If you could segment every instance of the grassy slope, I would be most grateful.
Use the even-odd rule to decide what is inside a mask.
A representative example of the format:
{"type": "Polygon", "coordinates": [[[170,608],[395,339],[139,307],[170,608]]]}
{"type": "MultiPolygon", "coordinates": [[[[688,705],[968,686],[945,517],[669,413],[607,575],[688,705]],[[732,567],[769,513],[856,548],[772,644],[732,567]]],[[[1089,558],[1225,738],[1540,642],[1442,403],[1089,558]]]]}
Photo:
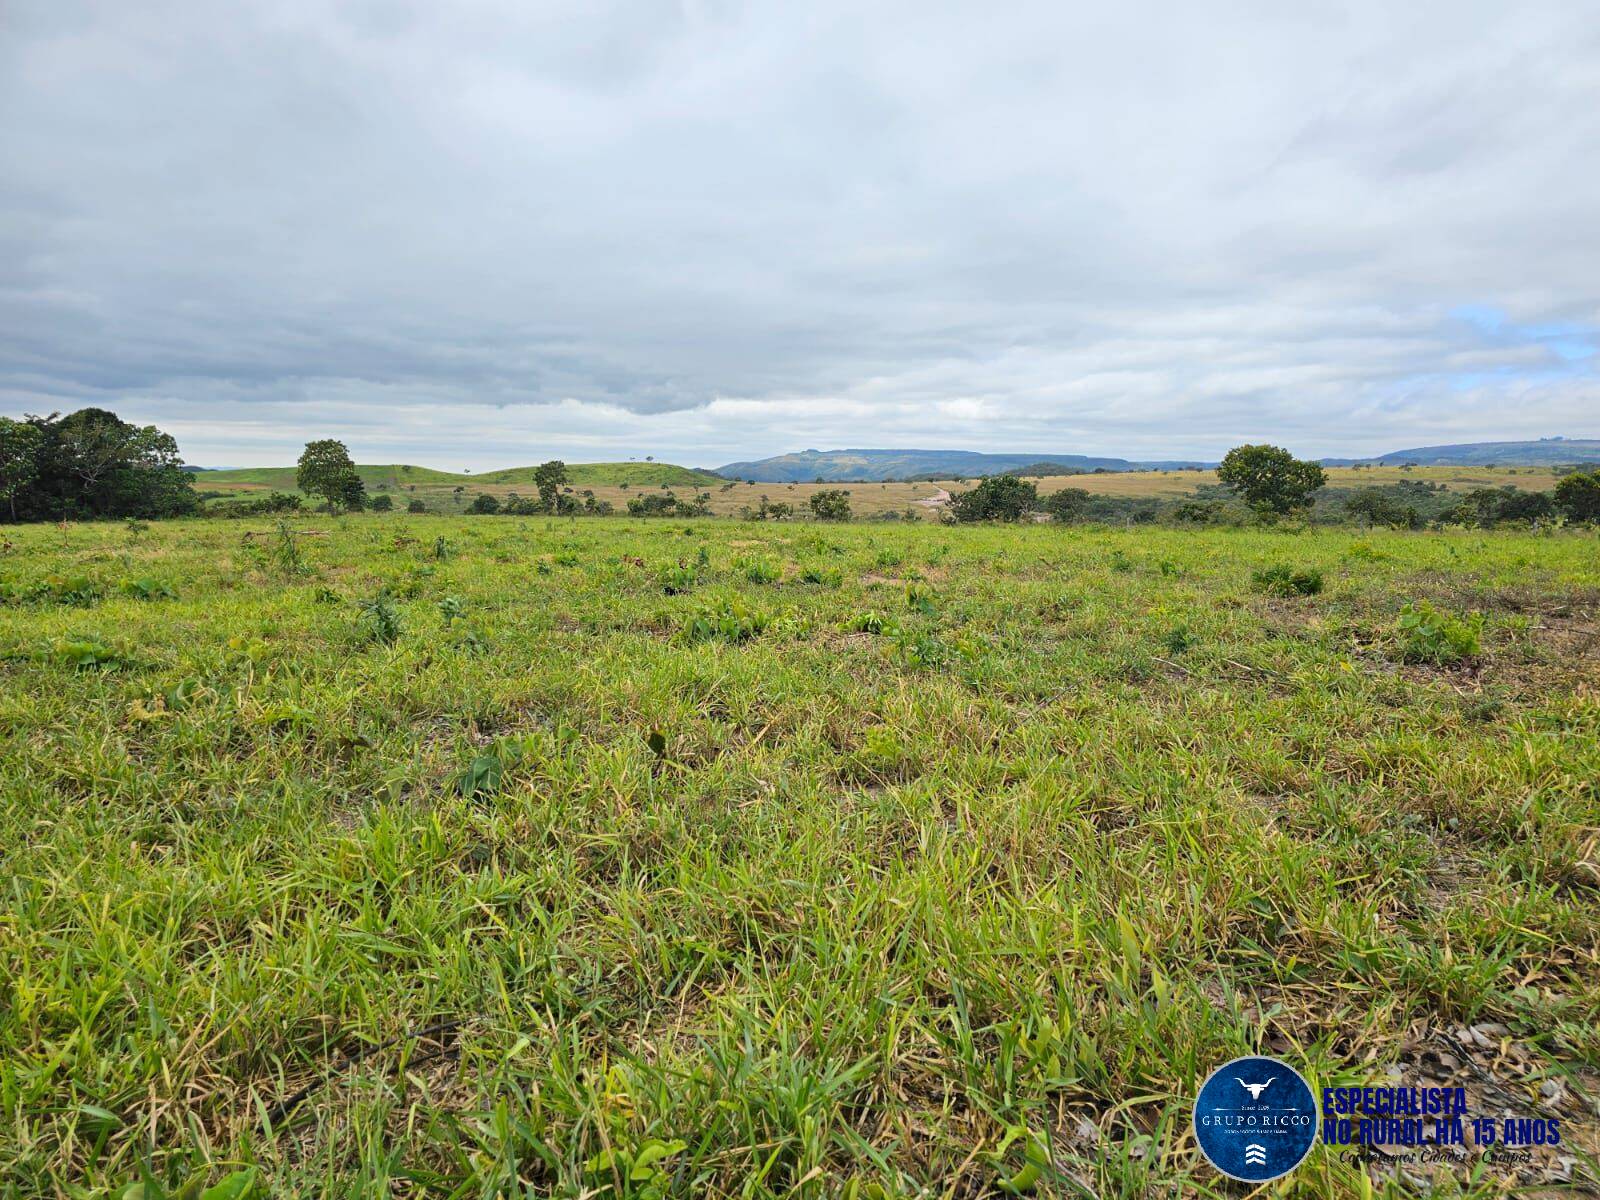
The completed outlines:
{"type": "MultiPolygon", "coordinates": [[[[885,527],[368,517],[302,519],[305,575],[275,567],[268,522],[11,528],[0,579],[22,586],[55,573],[89,575],[111,596],[89,606],[0,604],[0,963],[0,1177],[27,1195],[120,1185],[147,1153],[169,1179],[203,1163],[258,1162],[276,1195],[410,1193],[575,1195],[613,1183],[594,1156],[677,1139],[668,1195],[834,1195],[851,1176],[911,1193],[975,1195],[997,1177],[986,1155],[1014,1123],[1049,1134],[1059,1169],[1104,1195],[1235,1194],[1196,1159],[1187,1125],[1195,1085],[1212,1066],[1259,1047],[1291,1057],[1314,1083],[1418,1082],[1424,1048],[1449,1048],[1466,1082],[1524,1063],[1500,1082],[1531,1113],[1541,1073],[1600,1064],[1600,915],[1593,872],[1600,752],[1594,625],[1600,566],[1593,535],[1269,533],[885,527]],[[1469,669],[1400,665],[1393,656],[1397,612],[1411,597],[1488,612],[1483,660],[1469,669]],[[701,608],[728,602],[777,619],[751,642],[688,645],[677,631],[701,608]],[[1250,571],[1280,560],[1325,571],[1324,595],[1274,601],[1249,590],[1250,571]],[[402,632],[392,649],[367,640],[354,602],[386,586],[395,593],[402,632]],[[123,670],[81,671],[34,650],[88,635],[127,658],[123,670]],[[1507,1055],[1463,1049],[1450,1032],[1466,1021],[1505,1022],[1507,1055]],[[454,780],[491,751],[506,763],[499,791],[464,798],[454,780]],[[341,1055],[444,1020],[457,1026],[341,1066],[341,1055]],[[664,596],[656,571],[705,554],[689,594],[664,596]],[[139,575],[171,581],[179,598],[140,602],[114,588],[139,575]],[[263,1109],[317,1083],[295,1119],[262,1131],[263,1109]],[[899,638],[841,629],[869,609],[903,624],[899,638]],[[921,580],[933,612],[908,609],[906,583],[921,580]],[[750,582],[755,561],[781,569],[780,583],[750,582]]],[[[1352,1167],[1318,1147],[1296,1195],[1358,1195],[1352,1167]]],[[[1594,1146],[1594,1123],[1567,1110],[1563,1151],[1594,1146]]],[[[1492,1170],[1461,1194],[1492,1195],[1505,1170],[1492,1170]]]]}
{"type": "MultiPolygon", "coordinates": [[[[719,485],[726,481],[709,471],[662,463],[634,462],[569,464],[570,487],[614,486],[627,483],[633,486],[658,486],[662,484],[691,487],[696,486],[719,485]]],[[[531,485],[536,467],[521,467],[486,473],[469,478],[484,482],[503,484],[521,483],[531,485]]]]}
{"type": "MultiPolygon", "coordinates": [[[[502,469],[477,475],[446,472],[405,464],[357,465],[357,469],[369,491],[385,490],[400,491],[415,486],[429,490],[464,485],[470,488],[487,484],[532,486],[535,466],[502,469]]],[[[661,463],[628,462],[567,465],[571,486],[618,485],[625,482],[635,486],[656,486],[664,483],[679,486],[719,484],[724,480],[707,471],[661,463]]],[[[196,473],[196,486],[204,490],[296,490],[296,469],[292,467],[265,467],[196,473]]]]}

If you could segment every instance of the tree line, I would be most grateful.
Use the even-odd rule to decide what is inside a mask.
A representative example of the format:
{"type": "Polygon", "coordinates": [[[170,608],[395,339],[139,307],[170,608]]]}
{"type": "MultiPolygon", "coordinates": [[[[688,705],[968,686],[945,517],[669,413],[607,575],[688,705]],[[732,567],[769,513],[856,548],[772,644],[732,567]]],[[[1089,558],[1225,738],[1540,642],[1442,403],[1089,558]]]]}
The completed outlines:
{"type": "MultiPolygon", "coordinates": [[[[1499,524],[1600,523],[1600,470],[1571,472],[1546,494],[1503,487],[1452,493],[1440,486],[1415,481],[1334,493],[1333,506],[1318,497],[1328,483],[1324,468],[1273,445],[1243,445],[1228,451],[1217,471],[1220,488],[1203,488],[1181,501],[1108,497],[1069,487],[1041,497],[1034,482],[1009,474],[992,476],[952,496],[942,516],[952,522],[1017,521],[1042,516],[1065,522],[1104,520],[1150,521],[1162,518],[1199,525],[1242,519],[1267,522],[1293,516],[1415,529],[1444,523],[1491,527],[1499,524]]],[[[151,425],[137,426],[104,409],[86,408],[68,415],[0,417],[0,518],[14,521],[174,517],[199,513],[202,504],[172,436],[151,425]]],[[[345,444],[335,439],[308,441],[297,463],[298,492],[321,499],[326,511],[393,509],[387,493],[371,497],[345,444]]],[[[480,495],[466,508],[469,513],[516,515],[609,515],[613,506],[589,490],[573,495],[565,463],[553,459],[534,469],[535,497],[480,495]]],[[[683,499],[669,493],[631,498],[626,508],[634,516],[707,516],[710,493],[683,499]]],[[[808,500],[814,520],[847,521],[852,517],[848,490],[828,488],[808,500]]],[[[254,515],[300,508],[300,495],[274,493],[228,505],[229,515],[254,515]]],[[[746,520],[789,518],[791,505],[762,498],[759,509],[743,511],[746,520]]],[[[411,499],[409,511],[426,512],[422,500],[411,499]]]]}
{"type": "Polygon", "coordinates": [[[1199,488],[1193,496],[1177,501],[1096,495],[1084,489],[1066,487],[1041,497],[1034,482],[1012,475],[990,476],[971,489],[953,494],[943,515],[952,523],[1020,521],[1038,516],[1065,522],[1120,520],[1145,523],[1165,518],[1181,524],[1272,523],[1288,517],[1416,530],[1435,525],[1468,525],[1483,528],[1515,524],[1600,523],[1600,470],[1576,470],[1560,479],[1550,493],[1523,491],[1512,487],[1480,488],[1457,494],[1440,485],[1409,481],[1389,486],[1337,491],[1326,506],[1318,495],[1326,488],[1327,476],[1320,464],[1297,459],[1288,451],[1272,445],[1244,445],[1227,452],[1217,471],[1220,488],[1199,488]]]}
{"type": "Polygon", "coordinates": [[[0,509],[11,522],[119,517],[147,519],[187,515],[199,510],[191,473],[184,469],[175,439],[152,425],[136,426],[101,408],[85,408],[69,415],[27,416],[20,420],[0,416],[0,509]]]}

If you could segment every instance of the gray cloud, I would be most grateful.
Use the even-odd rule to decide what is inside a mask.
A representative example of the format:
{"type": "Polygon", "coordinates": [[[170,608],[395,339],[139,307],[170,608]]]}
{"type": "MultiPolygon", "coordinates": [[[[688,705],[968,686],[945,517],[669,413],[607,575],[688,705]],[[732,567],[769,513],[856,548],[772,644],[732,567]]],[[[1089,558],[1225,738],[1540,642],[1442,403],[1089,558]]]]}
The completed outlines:
{"type": "Polygon", "coordinates": [[[280,461],[310,435],[346,435],[359,457],[489,467],[556,451],[574,459],[648,453],[706,463],[809,446],[906,444],[1174,455],[1215,453],[1241,438],[1271,436],[1309,452],[1373,452],[1419,441],[1599,432],[1600,28],[1573,4],[1125,5],[1113,11],[1067,6],[628,4],[97,4],[15,0],[0,21],[0,412],[102,404],[173,429],[196,462],[280,461]]]}

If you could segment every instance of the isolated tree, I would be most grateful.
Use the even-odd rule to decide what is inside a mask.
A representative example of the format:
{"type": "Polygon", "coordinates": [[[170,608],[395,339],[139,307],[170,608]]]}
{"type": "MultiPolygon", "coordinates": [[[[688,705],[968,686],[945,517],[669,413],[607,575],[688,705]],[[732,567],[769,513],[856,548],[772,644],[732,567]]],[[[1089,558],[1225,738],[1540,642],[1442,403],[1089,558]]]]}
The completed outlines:
{"type": "Polygon", "coordinates": [[[814,493],[808,500],[816,519],[824,521],[849,521],[851,517],[851,509],[848,490],[840,489],[827,489],[814,493]]]}
{"type": "Polygon", "coordinates": [[[369,506],[370,510],[376,512],[387,512],[393,510],[393,501],[391,496],[387,494],[379,494],[371,499],[369,506]]]}
{"type": "Polygon", "coordinates": [[[427,512],[427,508],[423,500],[418,498],[414,498],[409,501],[407,508],[408,513],[418,514],[427,512]]]}
{"type": "Polygon", "coordinates": [[[1313,494],[1325,484],[1326,477],[1321,465],[1295,458],[1288,451],[1275,446],[1260,444],[1235,447],[1226,454],[1217,472],[1219,480],[1239,493],[1250,506],[1258,511],[1282,514],[1308,505],[1313,494]]]}
{"type": "Polygon", "coordinates": [[[467,509],[467,513],[492,515],[500,511],[500,501],[491,494],[484,493],[477,496],[467,509]]]}
{"type": "Polygon", "coordinates": [[[1016,522],[1040,506],[1036,485],[1012,475],[998,475],[985,478],[973,489],[954,494],[947,505],[947,514],[951,520],[962,523],[986,521],[1016,522]]]}
{"type": "Polygon", "coordinates": [[[1568,519],[1574,522],[1600,522],[1600,469],[1589,473],[1572,473],[1561,479],[1554,488],[1553,498],[1556,505],[1568,519]]]}
{"type": "Polygon", "coordinates": [[[30,422],[0,417],[0,498],[4,499],[9,509],[11,521],[17,520],[17,496],[26,488],[32,485],[38,473],[37,454],[44,439],[38,427],[30,422]]]}
{"type": "Polygon", "coordinates": [[[302,492],[323,497],[332,511],[342,506],[359,507],[364,500],[364,486],[345,445],[336,439],[323,439],[307,443],[298,461],[297,484],[302,492]]]}
{"type": "Polygon", "coordinates": [[[535,468],[534,481],[539,494],[541,506],[547,511],[554,512],[558,507],[559,489],[568,482],[568,473],[565,464],[560,460],[550,460],[535,468]]]}

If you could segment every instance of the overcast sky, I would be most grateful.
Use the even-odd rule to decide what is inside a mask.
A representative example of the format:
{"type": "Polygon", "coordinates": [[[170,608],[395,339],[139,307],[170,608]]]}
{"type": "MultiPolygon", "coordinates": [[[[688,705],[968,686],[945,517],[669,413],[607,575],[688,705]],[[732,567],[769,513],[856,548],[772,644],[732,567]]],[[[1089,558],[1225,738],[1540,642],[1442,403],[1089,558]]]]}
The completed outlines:
{"type": "Polygon", "coordinates": [[[1240,440],[1275,440],[1307,455],[1365,453],[1438,442],[1600,433],[1600,22],[1588,2],[940,4],[498,2],[394,3],[6,0],[0,4],[0,414],[102,406],[175,432],[189,461],[215,466],[290,462],[308,437],[341,436],[358,459],[463,468],[644,456],[704,465],[807,448],[895,446],[1213,457],[1240,440]]]}

